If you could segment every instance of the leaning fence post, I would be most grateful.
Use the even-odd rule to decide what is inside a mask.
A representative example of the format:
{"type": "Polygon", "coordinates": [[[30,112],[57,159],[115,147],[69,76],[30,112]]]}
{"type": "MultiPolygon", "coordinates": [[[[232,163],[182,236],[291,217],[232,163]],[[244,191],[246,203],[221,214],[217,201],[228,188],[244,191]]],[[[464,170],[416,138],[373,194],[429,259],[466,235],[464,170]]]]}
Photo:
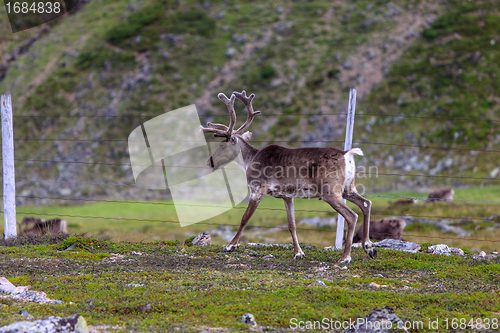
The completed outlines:
{"type": "Polygon", "coordinates": [[[1,95],[1,106],[2,136],[3,179],[4,216],[5,226],[5,239],[15,238],[17,235],[15,192],[15,181],[14,158],[13,127],[11,95],[1,95]]]}
{"type": "MultiPolygon", "coordinates": [[[[356,89],[350,89],[349,100],[347,120],[345,141],[344,150],[347,151],[352,148],[352,141],[354,122],[355,115],[356,95],[356,89]]],[[[338,249],[343,249],[344,222],[344,217],[340,214],[338,214],[337,225],[336,237],[335,248],[338,249]]],[[[344,199],[344,204],[347,201],[344,199]]]]}

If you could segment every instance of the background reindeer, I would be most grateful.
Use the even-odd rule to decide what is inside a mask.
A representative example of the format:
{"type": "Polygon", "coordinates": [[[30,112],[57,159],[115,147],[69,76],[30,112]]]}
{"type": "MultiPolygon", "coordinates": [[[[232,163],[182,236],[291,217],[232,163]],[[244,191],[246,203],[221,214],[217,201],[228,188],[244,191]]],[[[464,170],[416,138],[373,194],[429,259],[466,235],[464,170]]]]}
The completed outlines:
{"type": "Polygon", "coordinates": [[[45,221],[41,219],[37,218],[29,217],[25,217],[21,223],[21,234],[42,235],[47,234],[51,234],[55,235],[61,233],[68,234],[67,228],[67,224],[65,220],[59,219],[54,219],[45,221]],[[33,227],[29,228],[30,224],[33,227]]]}
{"type": "Polygon", "coordinates": [[[215,170],[231,162],[237,156],[236,162],[246,170],[247,181],[250,192],[249,204],[242,218],[239,229],[230,243],[226,246],[225,251],[230,251],[239,245],[240,236],[259,203],[266,194],[284,200],[288,219],[288,227],[291,234],[294,247],[294,260],[304,255],[297,238],[294,211],[294,198],[318,198],[326,202],[344,217],[348,225],[345,248],[340,262],[348,263],[351,259],[350,255],[352,242],[358,215],[343,202],[344,198],[356,204],[364,214],[364,227],[363,248],[370,257],[375,258],[377,253],[368,237],[371,202],[358,194],[354,184],[355,170],[354,155],[362,155],[361,149],[355,148],[348,151],[344,151],[333,148],[299,148],[291,149],[275,145],[270,145],[263,148],[257,148],[248,143],[251,133],[243,133],[250,125],[255,117],[261,111],[254,111],[252,104],[255,95],[246,96],[245,90],[241,93],[234,91],[230,99],[221,92],[217,97],[225,103],[228,109],[230,118],[229,126],[209,123],[200,129],[205,133],[212,133],[217,137],[225,138],[213,155],[208,159],[207,164],[215,170]],[[242,126],[235,130],[236,116],[234,108],[234,103],[236,98],[243,102],[248,112],[248,118],[242,126]]]}
{"type": "Polygon", "coordinates": [[[453,199],[454,194],[454,190],[450,188],[443,188],[441,189],[437,189],[430,192],[428,197],[429,201],[435,204],[436,202],[445,201],[449,204],[453,199]]]}
{"type": "MultiPolygon", "coordinates": [[[[402,219],[394,217],[390,217],[377,221],[372,221],[370,225],[369,232],[369,238],[373,240],[378,240],[391,239],[402,240],[402,233],[407,223],[402,219]]],[[[356,243],[360,242],[363,238],[363,228],[361,228],[356,234],[353,239],[353,242],[356,243]]]]}

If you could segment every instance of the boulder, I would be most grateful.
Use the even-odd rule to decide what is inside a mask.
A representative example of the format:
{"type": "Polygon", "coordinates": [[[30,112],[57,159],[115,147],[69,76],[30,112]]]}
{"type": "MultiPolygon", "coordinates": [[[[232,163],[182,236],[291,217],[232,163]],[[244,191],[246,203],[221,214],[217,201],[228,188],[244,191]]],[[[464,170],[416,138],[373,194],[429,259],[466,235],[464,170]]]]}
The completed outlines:
{"type": "Polygon", "coordinates": [[[48,317],[35,321],[25,321],[19,322],[6,326],[0,328],[0,333],[28,333],[33,332],[56,333],[89,333],[89,330],[85,318],[79,315],[75,315],[75,316],[64,318],[54,316],[48,317]]]}
{"type": "Polygon", "coordinates": [[[210,234],[206,233],[200,233],[193,239],[192,244],[195,246],[206,246],[211,245],[211,239],[210,234]]]}
{"type": "Polygon", "coordinates": [[[242,322],[246,324],[253,325],[257,325],[256,321],[255,320],[253,315],[249,313],[248,313],[244,315],[243,315],[241,319],[242,322]]]}
{"type": "Polygon", "coordinates": [[[11,299],[24,302],[32,302],[42,304],[63,304],[63,302],[59,300],[55,300],[48,298],[44,292],[29,290],[30,286],[24,286],[16,287],[9,281],[4,277],[0,277],[0,293],[4,293],[8,295],[3,297],[11,299]]]}
{"type": "Polygon", "coordinates": [[[439,245],[434,245],[429,247],[427,252],[429,253],[438,254],[447,254],[451,253],[451,252],[448,246],[444,244],[437,244],[439,245]]]}
{"type": "Polygon", "coordinates": [[[418,252],[421,248],[419,244],[414,243],[400,240],[390,239],[385,239],[381,241],[373,244],[376,247],[393,250],[397,250],[402,251],[414,253],[418,252]]]}
{"type": "Polygon", "coordinates": [[[404,327],[404,322],[397,316],[392,308],[388,306],[377,309],[364,318],[360,318],[348,329],[343,332],[346,333],[370,333],[375,332],[379,333],[394,332],[394,328],[399,328],[398,332],[408,332],[404,327]]]}

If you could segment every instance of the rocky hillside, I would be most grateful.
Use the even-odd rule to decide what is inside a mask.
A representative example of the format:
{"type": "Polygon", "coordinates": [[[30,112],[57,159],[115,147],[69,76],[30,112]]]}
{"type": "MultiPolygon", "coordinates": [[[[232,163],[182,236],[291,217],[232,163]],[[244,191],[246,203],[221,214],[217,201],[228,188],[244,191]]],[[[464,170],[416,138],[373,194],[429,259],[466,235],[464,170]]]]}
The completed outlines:
{"type": "MultiPolygon", "coordinates": [[[[380,173],[405,173],[414,171],[421,174],[496,177],[497,154],[477,151],[427,149],[404,146],[374,145],[367,142],[464,148],[495,149],[499,142],[499,122],[489,121],[478,122],[451,120],[445,118],[494,119],[499,107],[498,73],[500,17],[498,0],[477,2],[445,1],[292,1],[253,1],[91,0],[67,17],[21,33],[11,34],[4,8],[0,9],[0,92],[13,94],[16,139],[16,156],[16,177],[20,179],[44,179],[52,182],[18,181],[20,196],[82,198],[99,196],[153,198],[162,194],[130,187],[90,185],[86,183],[133,184],[126,142],[129,133],[143,122],[167,111],[195,103],[203,121],[227,122],[227,112],[216,97],[217,93],[244,89],[256,93],[255,107],[263,111],[251,127],[257,145],[285,141],[287,146],[342,146],[345,124],[345,113],[349,87],[359,89],[355,137],[367,157],[359,159],[359,166],[376,165],[380,173]],[[394,113],[415,117],[438,117],[443,119],[393,117],[394,113]]],[[[396,176],[360,180],[370,191],[394,187],[397,181],[404,186],[443,184],[447,180],[455,184],[479,184],[474,180],[456,179],[408,178],[403,182],[396,176]]],[[[48,203],[53,201],[21,198],[19,204],[48,203]]],[[[242,106],[237,112],[245,118],[242,106]]]]}

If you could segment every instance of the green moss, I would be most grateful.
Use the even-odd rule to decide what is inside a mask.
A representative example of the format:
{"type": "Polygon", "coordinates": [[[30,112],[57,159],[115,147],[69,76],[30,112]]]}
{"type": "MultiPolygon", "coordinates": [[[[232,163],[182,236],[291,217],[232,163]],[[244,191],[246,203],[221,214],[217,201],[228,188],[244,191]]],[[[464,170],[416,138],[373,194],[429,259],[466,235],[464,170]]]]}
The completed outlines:
{"type": "MultiPolygon", "coordinates": [[[[187,332],[194,332],[207,327],[219,327],[231,330],[248,328],[238,321],[243,313],[252,313],[264,330],[273,331],[290,329],[290,319],[311,320],[327,315],[340,321],[364,317],[374,309],[388,305],[394,308],[398,316],[407,320],[426,320],[430,317],[443,321],[447,318],[492,318],[500,309],[498,292],[500,261],[488,263],[469,258],[438,256],[381,250],[377,260],[368,260],[361,249],[353,249],[352,262],[346,271],[333,267],[341,253],[317,248],[305,249],[306,259],[292,261],[292,250],[278,247],[258,248],[242,247],[233,253],[223,254],[219,246],[197,247],[185,247],[181,256],[173,249],[157,247],[157,243],[141,244],[130,244],[142,249],[142,254],[133,254],[111,260],[86,260],[85,256],[53,257],[51,253],[40,252],[44,244],[33,247],[15,246],[16,252],[10,252],[0,246],[0,265],[6,268],[1,273],[16,285],[31,285],[32,289],[43,291],[51,298],[63,300],[64,305],[50,306],[0,300],[3,315],[0,320],[2,326],[19,320],[17,313],[23,308],[37,318],[51,315],[68,316],[76,312],[84,316],[91,325],[121,325],[135,331],[174,331],[176,326],[187,332]],[[272,260],[246,255],[249,249],[274,256],[272,260]],[[320,262],[330,267],[321,273],[315,272],[320,262]],[[371,282],[387,286],[379,289],[369,288],[371,282]],[[323,280],[327,287],[320,287],[314,282],[318,279],[323,280]],[[12,265],[22,256],[24,265],[12,265]]],[[[77,241],[90,246],[103,243],[90,238],[75,237],[77,241]]],[[[115,250],[110,248],[102,253],[109,255],[115,250]]]]}
{"type": "Polygon", "coordinates": [[[196,236],[192,236],[188,238],[184,241],[184,246],[190,247],[193,246],[193,241],[196,236]]]}

